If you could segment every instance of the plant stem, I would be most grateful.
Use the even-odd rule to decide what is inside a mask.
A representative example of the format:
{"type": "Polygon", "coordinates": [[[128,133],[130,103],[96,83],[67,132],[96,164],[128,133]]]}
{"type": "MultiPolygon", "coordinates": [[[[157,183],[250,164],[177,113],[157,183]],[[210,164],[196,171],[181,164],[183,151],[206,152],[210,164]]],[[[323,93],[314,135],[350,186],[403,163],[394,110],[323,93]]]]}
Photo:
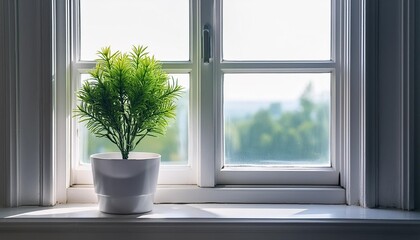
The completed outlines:
{"type": "Polygon", "coordinates": [[[127,160],[129,156],[129,152],[127,151],[121,151],[122,157],[122,158],[127,160]]]}

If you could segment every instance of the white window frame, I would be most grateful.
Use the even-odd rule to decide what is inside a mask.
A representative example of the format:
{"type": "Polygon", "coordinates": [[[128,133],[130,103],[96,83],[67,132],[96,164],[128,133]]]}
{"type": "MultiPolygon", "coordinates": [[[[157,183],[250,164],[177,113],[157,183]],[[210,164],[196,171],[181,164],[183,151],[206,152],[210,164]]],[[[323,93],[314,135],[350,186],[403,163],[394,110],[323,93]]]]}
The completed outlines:
{"type": "Polygon", "coordinates": [[[339,170],[336,163],[342,159],[334,150],[337,146],[333,143],[337,142],[337,132],[340,129],[335,128],[337,120],[338,108],[342,107],[337,104],[341,96],[340,85],[336,83],[341,81],[341,77],[338,73],[341,69],[340,52],[337,50],[342,49],[343,43],[340,37],[342,26],[341,24],[337,24],[337,20],[341,19],[343,15],[341,1],[331,0],[331,61],[224,61],[222,58],[222,48],[221,43],[223,38],[221,26],[222,14],[222,3],[218,0],[214,0],[215,11],[214,20],[214,52],[215,58],[213,62],[214,83],[213,88],[215,99],[214,99],[216,118],[214,125],[216,126],[216,149],[215,153],[216,165],[215,171],[216,179],[216,184],[288,184],[311,185],[324,185],[339,186],[339,170]],[[229,73],[307,73],[331,73],[331,118],[330,149],[331,167],[276,167],[272,168],[260,167],[235,167],[223,168],[224,149],[223,118],[223,97],[221,93],[223,92],[223,74],[229,73]]]}
{"type": "MultiPolygon", "coordinates": [[[[214,67],[209,64],[203,64],[200,57],[201,53],[201,34],[196,34],[205,23],[217,20],[212,14],[204,10],[220,7],[220,0],[204,1],[191,0],[191,26],[193,33],[191,37],[191,63],[164,63],[164,68],[169,71],[177,70],[181,71],[190,70],[192,79],[198,79],[200,73],[207,73],[198,81],[191,81],[190,108],[190,124],[189,155],[198,161],[191,161],[192,176],[177,182],[178,176],[185,176],[185,169],[173,167],[168,168],[167,178],[160,181],[160,185],[156,194],[155,202],[262,202],[325,203],[344,203],[346,199],[344,176],[346,167],[349,163],[348,153],[349,143],[348,119],[349,111],[349,88],[348,69],[339,69],[334,67],[335,71],[330,71],[344,81],[335,82],[333,86],[337,92],[341,92],[340,96],[333,95],[332,116],[336,116],[337,120],[333,121],[332,129],[336,130],[335,142],[331,147],[331,155],[336,157],[340,161],[332,161],[333,165],[332,169],[313,169],[285,170],[279,171],[267,178],[258,176],[259,173],[253,172],[255,177],[249,182],[244,181],[243,173],[234,173],[228,176],[216,171],[216,164],[220,164],[220,156],[216,156],[222,145],[216,145],[221,136],[221,113],[214,117],[215,109],[220,109],[221,104],[220,97],[216,97],[220,89],[220,81],[213,81],[218,74],[215,69],[221,69],[220,65],[226,65],[226,69],[237,67],[234,62],[226,63],[218,63],[218,59],[212,59],[218,66],[214,67]],[[191,66],[195,64],[199,65],[195,68],[191,66]],[[217,135],[213,129],[218,129],[217,135]],[[170,186],[166,184],[175,184],[170,186]]],[[[77,178],[69,169],[70,154],[71,150],[60,151],[61,159],[66,159],[65,163],[57,164],[66,169],[65,182],[66,192],[61,199],[72,202],[92,201],[94,195],[88,169],[76,169],[77,178]]],[[[349,55],[348,45],[349,41],[349,1],[333,1],[334,16],[340,15],[340,21],[333,23],[334,29],[339,26],[340,31],[333,30],[333,36],[338,44],[343,47],[343,51],[337,51],[335,61],[343,66],[348,63],[349,55]]],[[[263,69],[267,72],[280,72],[296,70],[296,65],[292,62],[281,62],[287,68],[280,70],[275,62],[260,62],[258,63],[247,63],[250,69],[263,69]]],[[[57,95],[67,97],[67,113],[72,109],[72,104],[68,102],[69,96],[69,89],[75,89],[67,75],[67,93],[57,95]]],[[[66,33],[62,33],[62,40],[69,44],[69,11],[63,17],[67,23],[66,33]]],[[[70,67],[69,50],[65,47],[57,50],[58,54],[63,53],[67,56],[66,65],[70,67]]],[[[80,62],[77,69],[89,69],[95,65],[80,62]]],[[[71,128],[73,120],[65,119],[67,129],[71,128]]],[[[213,45],[215,37],[220,37],[218,30],[214,29],[213,45]]],[[[308,66],[316,66],[320,63],[307,62],[308,66]]],[[[331,66],[327,69],[332,69],[330,61],[323,66],[331,66]]],[[[78,54],[71,52],[72,60],[78,54]]],[[[161,176],[165,175],[165,169],[161,169],[161,176]]],[[[319,66],[310,70],[319,71],[319,66]]],[[[69,142],[69,132],[67,132],[67,141],[69,142]]],[[[72,1],[66,0],[66,5],[72,1]]],[[[72,39],[77,34],[72,33],[72,39]]],[[[261,173],[267,176],[266,172],[261,173]]]]}

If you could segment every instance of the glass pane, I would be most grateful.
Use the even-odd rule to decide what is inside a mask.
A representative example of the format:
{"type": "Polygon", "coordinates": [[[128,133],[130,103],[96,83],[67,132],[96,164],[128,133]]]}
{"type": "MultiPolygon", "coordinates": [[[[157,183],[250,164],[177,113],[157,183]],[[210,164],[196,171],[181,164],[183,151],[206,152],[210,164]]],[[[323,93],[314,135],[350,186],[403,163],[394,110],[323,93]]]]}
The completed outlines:
{"type": "Polygon", "coordinates": [[[97,58],[96,53],[99,49],[105,46],[111,46],[114,50],[118,50],[126,52],[130,50],[133,45],[141,45],[148,46],[148,51],[155,56],[156,59],[164,61],[189,60],[189,0],[80,0],[81,54],[81,60],[92,60],[97,58]]]}
{"type": "MultiPolygon", "coordinates": [[[[171,74],[174,78],[178,79],[178,83],[184,87],[184,91],[177,104],[177,114],[176,119],[171,121],[164,136],[152,137],[147,137],[138,145],[134,151],[151,152],[159,153],[161,156],[161,160],[162,164],[169,164],[186,165],[188,162],[188,119],[189,97],[189,74],[171,74]]],[[[89,133],[83,124],[78,124],[78,137],[79,159],[82,164],[90,164],[90,155],[103,152],[119,152],[118,148],[112,143],[108,139],[95,137],[93,134],[89,133]]],[[[82,74],[81,77],[82,82],[90,78],[89,74],[82,74]]]]}
{"type": "Polygon", "coordinates": [[[223,0],[223,58],[227,60],[331,60],[331,0],[223,0]]]}
{"type": "Polygon", "coordinates": [[[310,74],[300,73],[298,74],[224,74],[224,102],[225,166],[331,166],[329,149],[330,137],[330,73],[316,73],[310,74]]]}

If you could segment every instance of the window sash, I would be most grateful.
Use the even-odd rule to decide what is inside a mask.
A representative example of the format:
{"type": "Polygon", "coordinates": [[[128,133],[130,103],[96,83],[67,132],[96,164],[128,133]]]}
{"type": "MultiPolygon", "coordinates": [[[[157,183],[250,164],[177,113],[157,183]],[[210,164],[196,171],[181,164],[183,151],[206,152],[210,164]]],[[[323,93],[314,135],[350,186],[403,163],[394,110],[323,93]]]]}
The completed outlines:
{"type": "MultiPolygon", "coordinates": [[[[202,19],[202,23],[213,22],[213,60],[209,65],[202,64],[203,72],[202,82],[213,80],[213,84],[207,84],[213,91],[212,104],[203,104],[203,111],[214,111],[213,121],[202,120],[200,124],[211,124],[216,127],[214,136],[207,127],[201,130],[205,135],[214,137],[215,146],[201,145],[205,153],[211,152],[210,147],[214,147],[214,172],[207,172],[201,175],[202,186],[212,187],[221,184],[307,184],[339,185],[339,170],[340,162],[344,160],[337,154],[341,153],[335,149],[340,144],[336,144],[342,134],[338,134],[337,122],[340,118],[338,109],[340,100],[343,96],[340,93],[342,85],[337,83],[341,77],[341,56],[339,50],[343,43],[342,39],[343,22],[338,20],[343,17],[343,4],[339,1],[331,0],[332,8],[331,61],[226,61],[222,59],[222,7],[221,0],[214,0],[202,7],[209,11],[202,19]],[[304,72],[319,73],[331,73],[331,93],[330,156],[332,166],[323,168],[297,167],[291,169],[286,167],[265,168],[261,167],[249,167],[243,168],[237,167],[223,168],[224,150],[223,89],[223,74],[228,73],[306,73],[304,72]],[[215,14],[210,13],[214,8],[215,14]]],[[[202,161],[208,161],[207,166],[212,164],[211,160],[202,155],[202,161]]]]}
{"type": "MultiPolygon", "coordinates": [[[[161,167],[158,182],[160,184],[196,184],[197,154],[197,141],[193,141],[196,137],[198,131],[196,121],[198,110],[197,100],[198,96],[195,89],[198,87],[198,68],[197,66],[199,57],[198,52],[198,47],[199,38],[197,37],[198,27],[198,5],[197,1],[190,0],[190,21],[189,25],[190,31],[190,47],[189,51],[190,61],[172,61],[162,62],[163,69],[171,74],[182,73],[190,74],[189,114],[188,145],[188,157],[186,165],[177,165],[175,166],[162,164],[161,167]]],[[[71,37],[71,79],[70,83],[71,95],[71,109],[76,108],[76,97],[74,93],[80,86],[80,75],[95,67],[95,61],[86,61],[80,60],[81,43],[80,40],[80,0],[74,0],[70,2],[71,4],[71,37]]],[[[78,158],[76,133],[77,129],[77,119],[71,119],[71,149],[70,153],[71,165],[71,185],[86,184],[93,184],[92,175],[89,165],[81,164],[78,158]]]]}

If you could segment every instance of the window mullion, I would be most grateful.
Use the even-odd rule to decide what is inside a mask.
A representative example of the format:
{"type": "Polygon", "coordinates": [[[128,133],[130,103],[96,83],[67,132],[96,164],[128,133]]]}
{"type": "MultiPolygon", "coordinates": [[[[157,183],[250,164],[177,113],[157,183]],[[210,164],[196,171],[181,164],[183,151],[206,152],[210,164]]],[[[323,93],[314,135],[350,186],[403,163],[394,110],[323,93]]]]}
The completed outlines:
{"type": "MultiPolygon", "coordinates": [[[[215,140],[217,129],[216,130],[215,114],[216,110],[215,97],[215,65],[217,60],[216,52],[214,51],[217,47],[216,33],[217,29],[213,12],[216,6],[216,0],[212,0],[208,1],[201,1],[200,12],[200,36],[205,24],[211,26],[210,33],[212,49],[210,63],[204,63],[200,56],[199,101],[200,111],[198,120],[199,122],[199,152],[198,175],[197,185],[201,187],[211,187],[215,186],[215,140]]],[[[200,49],[203,49],[202,45],[203,41],[200,41],[200,49]]]]}

